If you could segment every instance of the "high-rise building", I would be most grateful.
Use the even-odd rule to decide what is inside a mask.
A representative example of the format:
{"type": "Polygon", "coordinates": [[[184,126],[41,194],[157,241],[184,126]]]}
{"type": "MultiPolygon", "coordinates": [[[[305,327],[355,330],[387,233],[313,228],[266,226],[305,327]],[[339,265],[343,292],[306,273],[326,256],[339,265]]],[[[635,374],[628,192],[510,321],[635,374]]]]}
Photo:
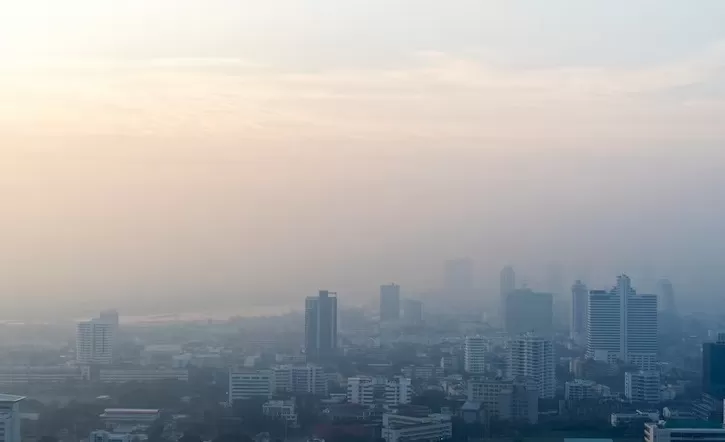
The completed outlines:
{"type": "Polygon", "coordinates": [[[235,400],[243,400],[253,398],[272,398],[274,391],[274,373],[269,370],[259,370],[257,371],[251,370],[239,372],[230,371],[229,375],[228,400],[229,404],[233,404],[235,400]]]}
{"type": "Polygon", "coordinates": [[[305,312],[305,346],[307,358],[312,361],[328,359],[336,354],[337,348],[337,299],[336,294],[322,290],[317,297],[309,297],[306,299],[305,312]]]}
{"type": "Polygon", "coordinates": [[[380,321],[397,321],[400,317],[400,286],[395,284],[390,284],[380,286],[380,321]]]}
{"type": "Polygon", "coordinates": [[[514,377],[526,377],[532,379],[536,385],[540,398],[554,398],[556,391],[556,383],[554,349],[552,339],[527,333],[511,339],[509,346],[509,376],[514,377]]]}
{"type": "Polygon", "coordinates": [[[660,403],[660,373],[655,371],[641,371],[637,372],[625,372],[625,397],[632,402],[637,402],[660,403]]]}
{"type": "Polygon", "coordinates": [[[418,324],[422,322],[423,312],[423,304],[420,300],[406,299],[403,304],[403,319],[405,323],[410,324],[418,324]]]}
{"type": "Polygon", "coordinates": [[[658,294],[660,302],[660,307],[662,312],[667,314],[673,316],[677,314],[674,291],[672,283],[666,279],[661,279],[658,283],[658,294]]]}
{"type": "Polygon", "coordinates": [[[588,309],[588,297],[589,293],[586,285],[579,280],[577,280],[571,288],[572,297],[571,306],[570,338],[581,345],[586,344],[587,307],[588,309]]]}
{"type": "Polygon", "coordinates": [[[486,338],[479,336],[466,336],[464,346],[464,370],[470,374],[481,374],[485,373],[485,355],[487,348],[486,338]]]}
{"type": "Polygon", "coordinates": [[[0,394],[0,441],[5,442],[21,442],[21,418],[19,406],[21,401],[25,399],[25,397],[6,394],[0,394]]]}
{"type": "Polygon", "coordinates": [[[516,289],[516,276],[513,267],[509,266],[505,266],[500,273],[500,287],[499,310],[499,317],[502,323],[505,323],[507,300],[507,295],[516,289]]]}
{"type": "Polygon", "coordinates": [[[113,345],[115,341],[115,335],[116,325],[100,318],[94,318],[94,319],[77,323],[76,346],[76,359],[79,364],[110,364],[113,359],[113,345]]]}
{"type": "Polygon", "coordinates": [[[702,378],[703,392],[720,399],[725,399],[725,331],[717,334],[717,340],[713,342],[704,343],[702,349],[702,378]]]}
{"type": "Polygon", "coordinates": [[[553,331],[553,296],[548,293],[538,293],[534,292],[529,289],[519,289],[511,292],[506,296],[505,321],[505,328],[508,333],[512,335],[516,335],[528,332],[534,332],[541,335],[550,335],[553,331]]]}
{"type": "Polygon", "coordinates": [[[630,278],[625,275],[617,277],[617,285],[609,292],[598,290],[590,290],[588,308],[587,341],[587,357],[612,363],[622,361],[635,365],[644,371],[652,371],[656,369],[657,355],[657,296],[649,294],[638,294],[631,286],[630,278]]]}

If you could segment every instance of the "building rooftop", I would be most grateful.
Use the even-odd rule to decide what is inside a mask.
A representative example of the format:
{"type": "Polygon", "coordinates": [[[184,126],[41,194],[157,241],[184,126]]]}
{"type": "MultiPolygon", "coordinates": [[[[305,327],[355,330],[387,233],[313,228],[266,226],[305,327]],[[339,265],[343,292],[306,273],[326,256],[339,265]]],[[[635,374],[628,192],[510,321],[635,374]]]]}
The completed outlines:
{"type": "Polygon", "coordinates": [[[613,442],[613,439],[605,438],[564,438],[564,442],[613,442]]]}
{"type": "Polygon", "coordinates": [[[18,402],[23,400],[27,397],[8,394],[4,394],[0,393],[0,402],[18,402]]]}
{"type": "Polygon", "coordinates": [[[671,419],[663,422],[662,428],[675,429],[685,429],[689,428],[704,429],[708,428],[715,429],[722,429],[723,427],[721,423],[701,420],[695,419],[671,419]]]}
{"type": "Polygon", "coordinates": [[[115,414],[129,414],[148,415],[152,415],[160,413],[158,409],[138,409],[116,408],[109,408],[104,410],[104,414],[102,416],[106,415],[115,414]]]}

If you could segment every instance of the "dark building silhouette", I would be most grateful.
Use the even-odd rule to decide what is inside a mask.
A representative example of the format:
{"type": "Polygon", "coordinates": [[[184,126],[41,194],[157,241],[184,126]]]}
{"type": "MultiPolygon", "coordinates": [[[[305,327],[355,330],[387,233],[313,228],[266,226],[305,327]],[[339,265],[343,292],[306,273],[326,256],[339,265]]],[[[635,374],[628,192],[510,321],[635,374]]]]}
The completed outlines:
{"type": "Polygon", "coordinates": [[[509,293],[506,297],[505,312],[505,328],[507,332],[513,335],[529,332],[533,332],[537,334],[550,335],[553,331],[553,295],[549,293],[537,293],[527,289],[519,289],[509,293]]]}
{"type": "Polygon", "coordinates": [[[317,361],[328,359],[336,354],[337,348],[337,299],[336,294],[322,290],[317,297],[310,297],[306,298],[305,309],[305,349],[308,360],[317,361]]]}
{"type": "Polygon", "coordinates": [[[380,286],[380,321],[397,321],[400,317],[400,286],[395,284],[390,284],[380,286]]]}
{"type": "Polygon", "coordinates": [[[703,343],[703,362],[702,373],[703,392],[721,399],[725,397],[725,332],[718,333],[716,342],[703,343]]]}

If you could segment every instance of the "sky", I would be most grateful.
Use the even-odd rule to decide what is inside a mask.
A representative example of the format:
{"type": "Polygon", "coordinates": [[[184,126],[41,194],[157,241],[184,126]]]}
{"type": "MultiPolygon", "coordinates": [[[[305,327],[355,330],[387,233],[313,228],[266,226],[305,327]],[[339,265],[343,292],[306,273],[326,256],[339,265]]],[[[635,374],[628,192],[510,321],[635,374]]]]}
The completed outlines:
{"type": "Polygon", "coordinates": [[[0,1],[0,211],[0,298],[8,302],[7,316],[75,315],[114,306],[130,314],[221,308],[242,310],[268,304],[295,306],[320,287],[335,290],[352,305],[374,297],[380,284],[396,280],[411,297],[440,285],[444,260],[468,255],[477,261],[478,283],[484,292],[496,294],[498,269],[511,263],[535,286],[553,263],[564,268],[567,278],[584,277],[594,286],[612,285],[616,273],[627,271],[649,288],[657,277],[670,277],[683,298],[709,299],[725,281],[718,274],[725,262],[725,243],[720,234],[725,216],[725,151],[725,4],[719,0],[549,1],[318,0],[257,2],[233,0],[67,0],[0,1]]]}

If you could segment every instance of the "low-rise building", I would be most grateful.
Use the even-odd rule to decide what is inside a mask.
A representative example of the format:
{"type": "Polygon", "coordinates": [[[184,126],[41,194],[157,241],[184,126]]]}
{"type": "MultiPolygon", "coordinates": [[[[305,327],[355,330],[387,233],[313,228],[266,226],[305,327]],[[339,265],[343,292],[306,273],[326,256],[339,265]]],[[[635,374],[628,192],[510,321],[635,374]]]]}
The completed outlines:
{"type": "Polygon", "coordinates": [[[101,368],[99,371],[99,381],[106,383],[145,382],[168,380],[173,380],[187,382],[189,377],[188,370],[178,369],[157,369],[115,368],[101,368]]]}
{"type": "Polygon", "coordinates": [[[611,395],[610,388],[590,380],[577,379],[573,381],[567,381],[565,384],[565,400],[586,400],[597,399],[601,397],[608,397],[611,395]]]}
{"type": "Polygon", "coordinates": [[[387,442],[419,441],[421,442],[428,441],[432,442],[446,440],[452,438],[452,425],[450,416],[438,415],[431,415],[427,417],[413,417],[395,414],[386,414],[383,415],[383,423],[381,436],[387,442]]]}
{"type": "Polygon", "coordinates": [[[231,405],[236,400],[243,400],[255,397],[264,397],[271,399],[274,389],[274,374],[268,370],[260,370],[258,371],[248,371],[240,372],[230,371],[229,378],[228,400],[231,405]]]}
{"type": "Polygon", "coordinates": [[[372,406],[374,403],[374,383],[372,377],[350,377],[347,382],[347,399],[348,403],[366,406],[372,406]]]}
{"type": "Polygon", "coordinates": [[[645,424],[644,438],[645,442],[690,442],[694,441],[701,442],[725,442],[725,428],[719,423],[697,420],[683,420],[673,419],[671,420],[645,424]]]}
{"type": "Polygon", "coordinates": [[[645,371],[640,371],[636,372],[625,372],[625,395],[628,400],[632,402],[640,402],[659,403],[661,399],[660,388],[660,376],[659,372],[645,371]]]}
{"type": "Polygon", "coordinates": [[[89,442],[138,442],[148,440],[148,435],[141,433],[115,433],[104,430],[98,430],[90,433],[89,438],[89,442]]]}
{"type": "Polygon", "coordinates": [[[49,383],[61,383],[82,381],[83,378],[79,367],[60,365],[62,366],[6,366],[0,367],[0,385],[30,384],[49,383]]]}
{"type": "Polygon", "coordinates": [[[490,417],[502,420],[523,421],[533,424],[538,423],[538,391],[533,380],[522,378],[509,378],[495,379],[476,378],[468,380],[467,400],[471,402],[481,402],[490,417]]]}
{"type": "Polygon", "coordinates": [[[313,364],[308,364],[292,365],[288,364],[274,367],[272,370],[274,374],[274,388],[275,392],[284,392],[298,394],[311,394],[319,396],[328,396],[328,377],[321,366],[313,364]]]}
{"type": "Polygon", "coordinates": [[[412,388],[410,379],[402,377],[398,377],[392,381],[388,381],[385,387],[385,403],[389,406],[393,406],[409,404],[412,398],[412,388]]]}
{"type": "Polygon", "coordinates": [[[157,409],[140,409],[118,408],[108,408],[103,411],[105,412],[99,416],[108,430],[113,430],[114,433],[129,433],[133,431],[140,430],[147,428],[157,421],[160,417],[160,411],[157,409]]]}
{"type": "Polygon", "coordinates": [[[294,428],[298,426],[298,416],[296,412],[295,403],[294,399],[292,400],[275,400],[266,402],[263,406],[263,414],[270,417],[274,417],[285,420],[289,426],[294,428]]]}
{"type": "Polygon", "coordinates": [[[660,419],[660,414],[658,410],[639,410],[633,413],[612,413],[610,416],[610,423],[612,427],[618,427],[630,425],[634,423],[639,423],[658,422],[660,419]]]}
{"type": "Polygon", "coordinates": [[[21,442],[21,417],[19,407],[20,402],[25,399],[25,397],[6,394],[0,394],[0,442],[21,442]]]}

